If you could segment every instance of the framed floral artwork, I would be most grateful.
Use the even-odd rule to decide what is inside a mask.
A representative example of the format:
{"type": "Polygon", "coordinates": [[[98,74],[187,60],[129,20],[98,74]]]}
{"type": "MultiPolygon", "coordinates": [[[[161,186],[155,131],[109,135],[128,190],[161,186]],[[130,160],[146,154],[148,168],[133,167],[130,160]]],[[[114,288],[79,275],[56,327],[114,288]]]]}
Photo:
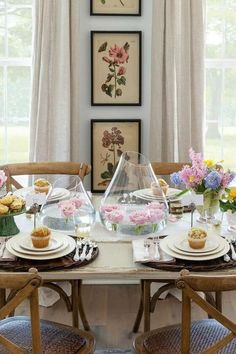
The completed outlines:
{"type": "Polygon", "coordinates": [[[122,31],[115,31],[111,32],[105,31],[91,31],[91,105],[112,105],[135,106],[141,106],[141,55],[142,51],[141,44],[141,31],[130,31],[126,32],[122,31]]]}
{"type": "Polygon", "coordinates": [[[141,152],[141,119],[123,120],[91,119],[91,162],[92,166],[91,187],[91,192],[104,192],[109,184],[116,170],[120,157],[124,151],[132,151],[141,152]]]}
{"type": "Polygon", "coordinates": [[[90,15],[115,16],[141,16],[141,0],[90,0],[90,15]]]}

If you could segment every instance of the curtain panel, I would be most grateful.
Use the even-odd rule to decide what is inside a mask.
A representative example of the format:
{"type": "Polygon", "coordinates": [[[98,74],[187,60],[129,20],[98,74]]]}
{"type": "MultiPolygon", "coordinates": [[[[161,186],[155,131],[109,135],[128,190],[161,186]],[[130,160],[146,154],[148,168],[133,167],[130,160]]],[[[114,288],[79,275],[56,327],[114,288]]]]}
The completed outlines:
{"type": "Polygon", "coordinates": [[[78,122],[79,118],[78,99],[79,92],[78,81],[79,66],[78,59],[79,55],[78,44],[79,18],[79,1],[75,0],[34,0],[34,33],[33,56],[33,77],[30,131],[30,161],[56,161],[60,160],[69,161],[78,160],[78,133],[79,129],[78,122]]]}
{"type": "Polygon", "coordinates": [[[204,94],[204,0],[153,0],[153,7],[152,52],[152,60],[151,105],[150,138],[149,154],[152,161],[189,161],[188,151],[191,146],[198,151],[203,151],[204,94]]]}

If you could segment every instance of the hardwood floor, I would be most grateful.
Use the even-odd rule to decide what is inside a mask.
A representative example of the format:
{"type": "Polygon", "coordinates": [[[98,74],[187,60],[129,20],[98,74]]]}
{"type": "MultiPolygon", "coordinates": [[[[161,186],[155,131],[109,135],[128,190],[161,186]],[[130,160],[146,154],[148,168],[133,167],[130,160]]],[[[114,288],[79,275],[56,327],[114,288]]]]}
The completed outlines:
{"type": "MultiPolygon", "coordinates": [[[[83,285],[83,297],[84,305],[89,323],[96,338],[97,343],[96,348],[110,348],[114,347],[125,348],[131,348],[133,339],[136,336],[130,332],[137,312],[139,301],[139,289],[138,285],[83,285]]],[[[181,317],[181,302],[171,295],[168,295],[166,299],[159,302],[151,319],[151,329],[173,324],[180,323],[181,317]]],[[[63,323],[71,325],[71,313],[67,312],[61,300],[50,308],[40,307],[41,318],[63,323]]],[[[236,292],[223,293],[223,310],[225,314],[229,316],[232,320],[236,321],[236,292]]],[[[205,313],[193,304],[192,320],[205,318],[205,313]]],[[[18,308],[17,314],[28,314],[26,303],[18,308]]]]}

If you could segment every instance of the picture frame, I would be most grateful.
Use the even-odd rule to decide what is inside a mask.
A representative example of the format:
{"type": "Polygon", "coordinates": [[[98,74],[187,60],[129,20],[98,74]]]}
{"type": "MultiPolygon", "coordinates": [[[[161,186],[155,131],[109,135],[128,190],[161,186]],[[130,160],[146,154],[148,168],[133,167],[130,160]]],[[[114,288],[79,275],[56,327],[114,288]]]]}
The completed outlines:
{"type": "Polygon", "coordinates": [[[90,0],[90,15],[95,16],[141,16],[141,0],[90,0]]]}
{"type": "Polygon", "coordinates": [[[142,82],[141,72],[142,60],[142,31],[91,31],[91,106],[141,106],[142,82]]]}
{"type": "Polygon", "coordinates": [[[91,163],[92,167],[91,178],[91,191],[94,193],[103,193],[109,184],[113,176],[121,155],[125,151],[134,151],[141,152],[141,119],[123,119],[119,120],[115,119],[91,119],[91,163]]]}

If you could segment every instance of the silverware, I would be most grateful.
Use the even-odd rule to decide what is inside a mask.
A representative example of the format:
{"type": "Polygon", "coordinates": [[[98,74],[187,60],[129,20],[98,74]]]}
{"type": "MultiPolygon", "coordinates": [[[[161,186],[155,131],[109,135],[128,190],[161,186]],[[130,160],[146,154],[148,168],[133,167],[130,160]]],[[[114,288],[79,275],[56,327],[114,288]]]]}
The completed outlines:
{"type": "Polygon", "coordinates": [[[160,260],[161,256],[160,258],[159,245],[159,238],[154,238],[153,241],[155,248],[155,252],[154,257],[156,260],[160,260]]]}
{"type": "Polygon", "coordinates": [[[0,247],[0,257],[3,257],[4,251],[6,246],[6,242],[4,237],[4,240],[1,242],[0,247]]]}
{"type": "Polygon", "coordinates": [[[150,240],[144,240],[145,255],[145,258],[149,258],[151,256],[149,254],[150,240]]]}
{"type": "Polygon", "coordinates": [[[80,259],[79,251],[80,251],[82,244],[82,242],[81,241],[77,239],[76,242],[76,249],[75,254],[73,258],[74,261],[79,261],[80,259]]]}

